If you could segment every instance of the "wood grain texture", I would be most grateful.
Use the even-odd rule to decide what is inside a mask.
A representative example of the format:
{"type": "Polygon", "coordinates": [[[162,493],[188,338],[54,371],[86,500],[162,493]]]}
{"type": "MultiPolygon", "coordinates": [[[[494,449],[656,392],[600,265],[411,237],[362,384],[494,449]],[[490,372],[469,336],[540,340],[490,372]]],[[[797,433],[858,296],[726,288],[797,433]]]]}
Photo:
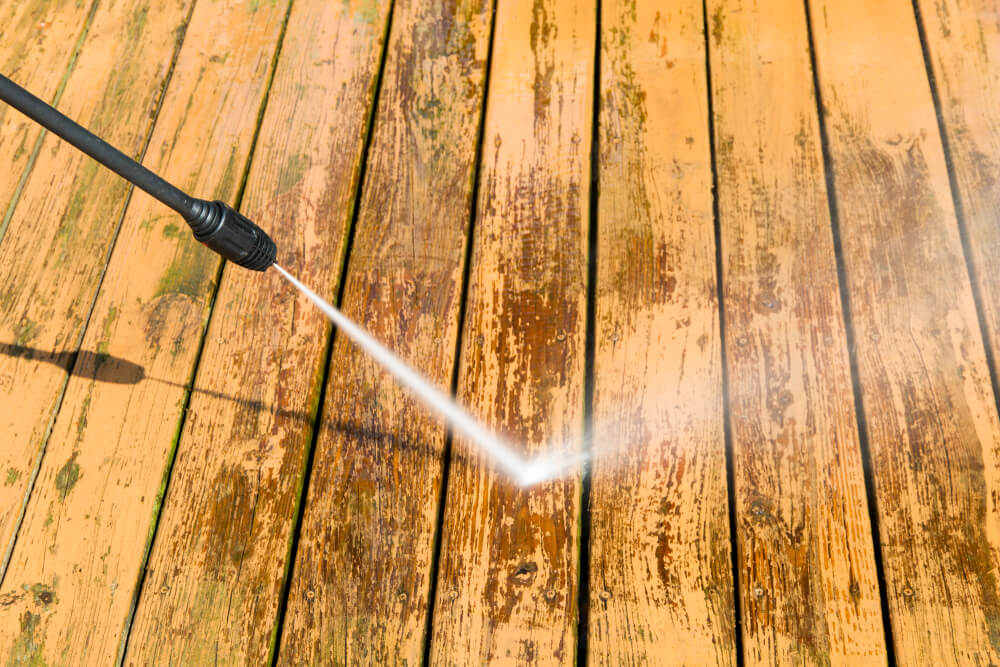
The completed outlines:
{"type": "MultiPolygon", "coordinates": [[[[279,655],[283,664],[419,664],[423,656],[429,600],[433,546],[440,499],[445,428],[365,354],[342,336],[335,341],[311,478],[279,655]]],[[[446,391],[453,375],[468,221],[474,199],[472,192],[492,3],[488,0],[399,0],[396,6],[341,310],[446,391]]]]}
{"type": "Polygon", "coordinates": [[[1000,426],[957,225],[946,167],[911,4],[905,1],[873,2],[810,2],[820,86],[827,121],[847,281],[878,508],[881,545],[897,657],[902,664],[991,664],[1000,661],[1000,587],[995,573],[1000,562],[1000,515],[994,499],[1000,488],[1000,426]]]}
{"type": "MultiPolygon", "coordinates": [[[[291,536],[322,378],[329,324],[313,305],[296,294],[274,271],[261,275],[227,264],[210,323],[131,634],[125,662],[189,664],[228,663],[265,664],[271,651],[291,536]]],[[[373,4],[363,1],[347,3],[294,3],[246,188],[243,211],[271,233],[279,249],[278,262],[329,298],[335,293],[346,230],[351,214],[388,12],[387,3],[373,4]]]]}
{"type": "MultiPolygon", "coordinates": [[[[0,5],[0,73],[22,86],[28,87],[33,94],[49,102],[57,97],[59,86],[71,63],[73,54],[81,35],[86,29],[86,20],[94,3],[75,0],[4,0],[0,5]]],[[[0,102],[0,165],[4,165],[0,175],[0,241],[4,235],[6,214],[26,169],[30,169],[30,157],[43,130],[25,116],[0,102]]]]}
{"type": "MultiPolygon", "coordinates": [[[[129,206],[51,436],[0,597],[8,596],[0,618],[0,645],[14,642],[24,618],[35,615],[30,635],[36,648],[31,657],[52,664],[108,664],[116,658],[133,602],[162,485],[208,313],[209,301],[220,260],[194,240],[182,218],[144,194],[135,194],[129,206]]],[[[232,202],[244,173],[287,4],[265,4],[252,11],[245,3],[204,2],[197,4],[145,157],[147,166],[188,191],[232,202]]]]}
{"type": "Polygon", "coordinates": [[[809,55],[804,5],[793,0],[754,2],[716,0],[708,4],[722,251],[722,276],[734,465],[738,579],[746,663],[885,664],[886,651],[845,333],[809,55]]]}
{"type": "MultiPolygon", "coordinates": [[[[0,344],[0,377],[10,378],[0,384],[0,431],[4,436],[4,447],[0,449],[0,468],[13,483],[0,488],[0,547],[6,551],[12,543],[14,526],[50,426],[83,332],[129,190],[126,182],[53,135],[46,135],[32,174],[23,190],[0,249],[0,344]]],[[[134,157],[143,151],[171,62],[176,55],[178,35],[188,16],[189,2],[165,4],[133,0],[99,7],[62,97],[60,110],[134,157]]]]}
{"type": "Polygon", "coordinates": [[[734,603],[727,506],[721,346],[716,286],[711,154],[702,6],[700,0],[675,4],[668,9],[658,2],[615,0],[602,3],[599,195],[596,300],[594,424],[596,458],[592,467],[588,663],[605,665],[644,664],[733,665],[736,659],[734,603]]]}
{"type": "MultiPolygon", "coordinates": [[[[458,397],[486,423],[529,451],[540,451],[560,442],[578,448],[582,437],[587,248],[594,53],[596,14],[593,8],[562,0],[498,3],[467,310],[464,324],[458,397]]],[[[579,472],[571,470],[566,478],[522,489],[464,441],[457,441],[449,475],[431,645],[431,661],[436,664],[541,662],[567,664],[575,660],[580,490],[579,472]]]]}
{"type": "Polygon", "coordinates": [[[939,99],[946,138],[955,177],[956,192],[968,237],[975,282],[979,288],[983,313],[987,324],[987,340],[994,360],[1000,358],[1000,230],[997,226],[1000,197],[1000,94],[1000,9],[994,0],[935,0],[918,2],[939,99]]]}
{"type": "MultiPolygon", "coordinates": [[[[986,324],[986,339],[995,364],[1000,357],[1000,230],[997,226],[1000,194],[1000,87],[1000,6],[985,0],[939,0],[918,3],[940,104],[940,110],[954,174],[955,189],[967,235],[974,281],[978,284],[982,311],[986,324]]],[[[997,589],[994,574],[985,576],[983,591],[983,612],[987,627],[991,656],[996,656],[1000,646],[1000,601],[996,597],[997,589]]],[[[992,524],[989,534],[995,535],[996,517],[993,500],[996,488],[994,472],[983,477],[995,481],[987,488],[976,478],[968,498],[973,501],[974,520],[984,526],[992,524]]],[[[980,560],[986,555],[981,542],[973,557],[975,563],[962,569],[976,579],[982,577],[983,569],[996,566],[997,542],[991,537],[992,562],[980,560]]],[[[972,465],[980,465],[973,457],[972,465]]]]}

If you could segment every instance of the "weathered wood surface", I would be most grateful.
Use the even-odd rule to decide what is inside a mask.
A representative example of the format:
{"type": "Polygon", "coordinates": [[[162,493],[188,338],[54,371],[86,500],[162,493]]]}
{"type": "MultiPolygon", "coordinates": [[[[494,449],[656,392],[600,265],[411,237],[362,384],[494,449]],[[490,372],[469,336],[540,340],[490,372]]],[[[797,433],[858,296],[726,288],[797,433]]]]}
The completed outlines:
{"type": "MultiPolygon", "coordinates": [[[[94,300],[129,190],[126,183],[53,135],[44,138],[35,166],[23,189],[0,248],[0,414],[0,430],[4,437],[0,460],[6,483],[0,490],[0,549],[9,550],[18,516],[56,410],[94,300]]],[[[176,54],[178,33],[188,17],[189,3],[152,3],[141,0],[99,6],[61,99],[61,110],[131,156],[142,154],[169,69],[176,54]]]]}
{"type": "MultiPolygon", "coordinates": [[[[32,618],[30,632],[18,640],[34,644],[31,656],[51,664],[108,664],[116,658],[131,611],[166,469],[176,437],[188,382],[192,376],[220,260],[193,240],[180,216],[139,192],[131,200],[51,436],[2,589],[8,603],[3,609],[0,644],[7,643],[32,618]]],[[[145,158],[146,165],[189,191],[232,202],[244,175],[285,12],[285,3],[265,4],[253,10],[243,3],[201,2],[195,8],[145,158]]]]}
{"type": "MultiPolygon", "coordinates": [[[[426,638],[434,541],[441,491],[445,426],[345,337],[335,339],[328,382],[279,655],[283,664],[420,664],[426,638]]],[[[399,0],[396,4],[363,191],[347,275],[342,310],[447,392],[453,374],[468,223],[473,201],[473,183],[492,7],[490,0],[399,0]]]]}
{"type": "MultiPolygon", "coordinates": [[[[934,76],[950,161],[954,171],[954,187],[968,240],[973,278],[979,289],[981,312],[986,324],[986,340],[995,365],[1000,356],[1000,230],[997,225],[1000,208],[1000,129],[1000,25],[996,3],[982,0],[941,0],[935,3],[921,2],[917,4],[924,27],[930,66],[934,76]]],[[[988,636],[994,656],[1000,649],[1000,626],[987,615],[988,636]]],[[[989,597],[988,608],[995,616],[1000,602],[992,597],[997,589],[994,584],[992,592],[984,588],[984,595],[989,597]]],[[[996,564],[998,542],[995,536],[991,541],[992,563],[996,564]]],[[[996,535],[995,509],[991,508],[990,534],[996,535]]],[[[976,500],[977,517],[987,518],[982,512],[984,497],[976,500]]],[[[971,570],[981,572],[986,563],[980,562],[971,570]]],[[[987,491],[996,489],[994,482],[987,491]]]]}
{"type": "MultiPolygon", "coordinates": [[[[582,435],[590,153],[596,13],[594,9],[568,0],[539,0],[535,2],[500,2],[497,11],[467,308],[463,331],[458,398],[489,425],[532,453],[562,442],[580,448],[582,435]]],[[[434,664],[467,664],[487,661],[571,663],[576,653],[580,502],[580,472],[523,489],[463,440],[456,441],[448,481],[430,654],[434,664]]]]}
{"type": "Polygon", "coordinates": [[[664,663],[710,664],[756,663],[885,664],[887,624],[900,664],[1000,663],[1000,526],[996,514],[1000,425],[986,355],[1000,357],[997,94],[998,10],[989,0],[710,1],[704,18],[699,3],[604,0],[598,118],[594,118],[595,9],[563,0],[348,2],[0,0],[0,69],[132,154],[154,167],[193,192],[234,201],[248,177],[244,209],[278,240],[280,262],[328,297],[336,295],[358,184],[363,183],[343,308],[444,387],[457,376],[459,399],[530,452],[580,442],[583,428],[591,138],[599,130],[594,353],[595,447],[589,545],[581,545],[580,475],[522,490],[461,440],[445,463],[445,429],[343,339],[335,341],[327,369],[329,324],[275,276],[225,268],[213,303],[219,260],[192,241],[180,220],[139,192],[129,200],[126,184],[0,104],[0,216],[0,321],[0,546],[14,550],[0,577],[0,654],[13,664],[107,664],[123,650],[125,663],[268,662],[421,662],[427,648],[434,664],[568,662],[577,660],[580,553],[589,554],[586,658],[595,664],[664,663]],[[882,617],[861,459],[870,450],[889,618],[882,617]],[[830,219],[808,37],[810,16],[828,135],[837,218],[830,219]],[[723,418],[729,410],[737,571],[731,573],[723,418]],[[923,20],[947,144],[941,142],[913,8],[923,20]],[[366,173],[360,172],[390,15],[393,20],[366,173]],[[717,168],[720,248],[713,237],[710,156],[717,168]],[[465,322],[459,322],[466,243],[472,262],[465,322]],[[486,57],[493,5],[499,12],[485,106],[486,57]],[[860,417],[853,392],[848,340],[854,341],[860,417]],[[285,586],[289,592],[280,648],[275,642],[285,586]],[[309,481],[304,476],[313,439],[317,447],[309,481]],[[485,105],[483,155],[475,153],[485,105]]]}
{"type": "Polygon", "coordinates": [[[902,664],[991,664],[1000,661],[1000,584],[997,579],[1000,520],[995,500],[1000,489],[1000,425],[955,215],[946,166],[911,3],[905,1],[811,2],[818,74],[827,123],[864,414],[871,451],[888,600],[897,656],[902,664]]]}
{"type": "Polygon", "coordinates": [[[708,3],[721,240],[723,301],[733,455],[738,579],[746,664],[886,662],[886,651],[846,337],[824,173],[804,6],[795,0],[755,2],[716,0],[708,3]]]}
{"type": "MultiPolygon", "coordinates": [[[[126,654],[126,664],[169,662],[176,664],[240,663],[264,665],[273,649],[277,612],[323,374],[330,326],[312,304],[297,295],[273,270],[262,276],[231,265],[225,269],[198,370],[126,654]]],[[[242,209],[271,233],[279,249],[278,262],[328,298],[335,294],[346,231],[351,215],[388,14],[387,3],[293,3],[242,209]]]]}
{"type": "MultiPolygon", "coordinates": [[[[26,2],[22,0],[4,0],[0,5],[0,73],[22,86],[28,85],[36,96],[58,105],[62,81],[70,68],[75,51],[88,26],[87,19],[96,3],[65,0],[26,2]]],[[[30,168],[32,155],[43,130],[23,115],[5,105],[0,105],[0,161],[6,177],[0,179],[0,240],[4,237],[8,212],[24,175],[30,168]]]]}
{"type": "Polygon", "coordinates": [[[1000,355],[1000,207],[1000,102],[1000,12],[995,2],[987,0],[938,0],[917,2],[924,27],[930,63],[936,84],[947,147],[954,171],[957,199],[968,236],[975,281],[980,289],[982,312],[987,325],[987,341],[995,361],[1000,355]]]}
{"type": "Polygon", "coordinates": [[[596,457],[592,467],[588,660],[596,664],[736,664],[735,623],[727,505],[721,346],[716,286],[711,154],[702,6],[700,0],[664,7],[662,3],[615,0],[602,3],[597,272],[593,423],[596,457]]]}

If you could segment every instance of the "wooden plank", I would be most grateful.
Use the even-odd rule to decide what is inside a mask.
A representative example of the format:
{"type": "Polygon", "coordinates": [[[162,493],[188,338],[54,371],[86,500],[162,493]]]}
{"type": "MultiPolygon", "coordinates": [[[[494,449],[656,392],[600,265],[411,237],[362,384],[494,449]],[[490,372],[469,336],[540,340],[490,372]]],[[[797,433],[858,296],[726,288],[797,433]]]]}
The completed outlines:
{"type": "MultiPolygon", "coordinates": [[[[986,349],[992,353],[995,374],[1000,356],[1000,236],[997,232],[997,212],[1000,208],[1000,192],[995,185],[1000,178],[1000,137],[998,133],[1000,94],[1000,30],[996,3],[979,0],[940,0],[934,4],[923,2],[918,3],[925,30],[929,59],[933,71],[950,160],[954,171],[953,194],[957,196],[968,240],[974,284],[978,286],[980,312],[986,322],[986,349]]],[[[981,528],[962,531],[978,540],[977,531],[989,534],[989,548],[982,542],[977,543],[964,569],[976,574],[965,578],[966,587],[981,582],[982,616],[976,615],[981,634],[983,618],[990,647],[983,655],[996,656],[1000,648],[1000,628],[995,570],[998,544],[995,506],[986,504],[997,489],[995,467],[982,476],[973,476],[972,493],[965,499],[972,502],[972,518],[981,528]]],[[[970,606],[981,604],[977,596],[969,598],[970,606]]],[[[974,455],[970,465],[981,465],[974,455]]],[[[957,617],[952,623],[965,621],[957,617]]],[[[995,457],[983,457],[995,462],[995,457]]]]}
{"type": "MultiPolygon", "coordinates": [[[[126,655],[127,664],[162,662],[177,664],[235,663],[266,664],[272,643],[305,460],[324,369],[328,323],[315,307],[292,292],[274,271],[262,276],[231,265],[225,269],[198,371],[126,655]]],[[[389,6],[362,1],[347,3],[294,3],[246,189],[243,211],[273,232],[279,249],[278,262],[329,297],[335,293],[346,228],[349,223],[389,6]]]]}
{"type": "MultiPolygon", "coordinates": [[[[148,196],[136,194],[129,206],[82,347],[57,418],[0,596],[7,596],[0,623],[0,645],[17,642],[26,657],[65,664],[108,664],[115,659],[133,603],[164,474],[184,404],[185,386],[192,374],[220,259],[196,243],[180,217],[148,196]],[[24,636],[26,618],[30,619],[30,635],[24,636]]],[[[232,202],[244,174],[287,3],[268,3],[252,9],[243,3],[201,2],[196,6],[145,159],[149,167],[192,192],[232,202]]]]}
{"type": "Polygon", "coordinates": [[[897,658],[903,664],[992,664],[1000,660],[1000,590],[995,571],[1000,563],[1000,511],[993,500],[1000,489],[1000,425],[956,220],[943,152],[911,3],[901,0],[892,2],[810,2],[818,71],[833,165],[844,260],[877,501],[882,555],[897,658]]]}
{"type": "Polygon", "coordinates": [[[995,361],[1000,357],[1000,234],[996,233],[997,213],[1000,208],[1000,190],[995,186],[1000,177],[1000,74],[1000,25],[996,3],[985,0],[938,0],[933,3],[924,1],[918,2],[939,99],[941,115],[955,178],[955,188],[968,236],[975,281],[982,296],[981,305],[986,324],[987,343],[995,361]]]}
{"type": "MultiPolygon", "coordinates": [[[[23,190],[0,249],[0,341],[6,345],[0,367],[0,430],[6,439],[0,453],[0,468],[9,484],[0,487],[0,547],[8,554],[17,520],[67,377],[68,365],[76,352],[129,190],[127,183],[54,136],[46,136],[32,173],[23,190]]],[[[188,3],[161,4],[132,0],[98,8],[61,100],[61,110],[131,155],[141,155],[177,45],[178,33],[188,15],[188,3]]]]}
{"type": "Polygon", "coordinates": [[[617,0],[602,3],[599,195],[596,299],[594,421],[596,459],[592,467],[588,660],[597,664],[734,664],[736,658],[734,604],[727,505],[721,350],[716,280],[711,156],[702,1],[675,3],[668,9],[658,2],[617,0]]]}
{"type": "Polygon", "coordinates": [[[745,663],[885,663],[886,649],[845,332],[812,79],[804,5],[794,0],[715,0],[708,3],[722,257],[723,303],[732,433],[738,577],[745,663]]]}
{"type": "MultiPolygon", "coordinates": [[[[559,442],[579,447],[582,434],[590,153],[596,13],[592,8],[562,0],[498,3],[468,300],[460,364],[459,399],[488,424],[535,453],[559,442]]],[[[581,478],[575,469],[564,478],[523,489],[468,444],[458,440],[449,471],[430,657],[435,664],[467,664],[489,661],[569,663],[575,659],[581,478]]]]}
{"type": "MultiPolygon", "coordinates": [[[[0,72],[18,84],[29,87],[34,94],[46,100],[58,100],[60,84],[71,66],[73,53],[87,27],[87,19],[93,9],[94,2],[87,3],[76,0],[36,0],[29,2],[18,0],[0,1],[0,72]]],[[[25,171],[30,169],[31,157],[42,131],[39,126],[4,104],[0,104],[0,164],[4,164],[4,176],[0,180],[0,241],[4,236],[9,205],[13,202],[25,171]]],[[[22,470],[15,469],[14,474],[24,474],[22,470]]]]}
{"type": "MultiPolygon", "coordinates": [[[[279,655],[286,664],[418,664],[422,660],[429,603],[431,568],[441,486],[445,427],[342,336],[335,341],[329,377],[279,655]]],[[[489,0],[436,1],[397,1],[342,307],[343,311],[446,391],[453,375],[467,228],[470,212],[492,4],[489,0]]]]}

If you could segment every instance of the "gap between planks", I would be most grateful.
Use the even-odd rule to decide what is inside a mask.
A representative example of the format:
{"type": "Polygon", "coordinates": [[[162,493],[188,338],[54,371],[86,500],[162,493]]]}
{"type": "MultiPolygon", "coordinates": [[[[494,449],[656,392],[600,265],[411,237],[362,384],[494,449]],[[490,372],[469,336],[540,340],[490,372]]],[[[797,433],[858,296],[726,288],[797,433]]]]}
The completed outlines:
{"type": "MultiPolygon", "coordinates": [[[[223,260],[219,264],[214,279],[214,285],[208,300],[208,314],[198,342],[194,360],[186,384],[175,435],[170,448],[160,489],[157,493],[158,501],[155,505],[149,533],[126,622],[122,632],[116,663],[120,667],[124,664],[133,622],[145,585],[149,558],[155,543],[163,501],[168,491],[172,470],[194,389],[194,385],[219,291],[224,268],[227,262],[223,260]]],[[[238,211],[241,207],[261,128],[283,43],[294,0],[289,0],[271,60],[269,74],[257,115],[252,139],[233,206],[238,211]]]]}
{"type": "MultiPolygon", "coordinates": [[[[90,302],[70,358],[62,385],[58,391],[50,418],[31,471],[27,488],[0,566],[0,586],[4,582],[17,542],[18,536],[29,505],[52,431],[57,421],[72,373],[76,366],[79,351],[87,333],[112,254],[116,244],[134,189],[130,184],[115,225],[90,302]]],[[[154,108],[154,112],[140,145],[140,151],[137,161],[141,163],[147,151],[171,77],[183,44],[183,34],[175,43],[175,47],[154,108]]],[[[0,227],[0,244],[4,239],[22,191],[29,178],[48,132],[43,128],[37,139],[28,163],[19,181],[15,194],[0,227]]],[[[94,0],[74,48],[72,56],[52,102],[52,106],[57,106],[68,83],[98,9],[101,0],[94,0]]],[[[182,31],[188,25],[196,2],[192,2],[182,26],[182,31]]],[[[63,142],[61,138],[54,139],[63,142]]]]}
{"type": "Polygon", "coordinates": [[[840,212],[837,204],[834,174],[822,94],[818,78],[814,40],[813,21],[809,0],[803,0],[806,22],[813,90],[815,96],[823,166],[832,233],[842,311],[844,315],[845,330],[851,375],[854,409],[858,425],[859,443],[862,457],[867,509],[871,528],[871,537],[877,578],[885,644],[888,665],[896,665],[896,660],[879,529],[879,519],[874,486],[874,470],[868,434],[868,427],[863,406],[856,345],[856,334],[852,315],[850,296],[847,286],[840,226],[840,212]]]}
{"type": "MultiPolygon", "coordinates": [[[[268,664],[274,667],[279,663],[280,647],[287,613],[288,601],[301,535],[301,531],[311,480],[316,446],[325,414],[325,404],[333,350],[337,337],[337,329],[332,327],[327,336],[318,402],[308,445],[294,512],[294,518],[290,533],[289,547],[286,565],[282,578],[281,590],[277,615],[269,652],[268,664]]],[[[373,86],[374,91],[366,121],[356,187],[353,194],[350,220],[344,239],[342,258],[333,305],[339,310],[342,305],[362,196],[373,132],[389,46],[389,37],[392,26],[396,0],[390,0],[382,41],[382,49],[373,86]]]]}

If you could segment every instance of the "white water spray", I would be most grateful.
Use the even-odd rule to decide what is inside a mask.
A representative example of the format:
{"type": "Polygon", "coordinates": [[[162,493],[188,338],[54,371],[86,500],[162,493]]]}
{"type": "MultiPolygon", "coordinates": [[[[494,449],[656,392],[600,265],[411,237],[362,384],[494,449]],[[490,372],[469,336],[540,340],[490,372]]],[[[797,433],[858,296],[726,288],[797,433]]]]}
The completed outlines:
{"type": "Polygon", "coordinates": [[[574,469],[587,458],[580,452],[550,451],[529,461],[517,453],[511,445],[489,431],[477,420],[449,396],[439,390],[363,329],[278,265],[274,264],[275,269],[329,317],[339,332],[344,334],[369,354],[427,407],[441,415],[453,429],[489,455],[498,466],[524,486],[556,478],[574,469]]]}

